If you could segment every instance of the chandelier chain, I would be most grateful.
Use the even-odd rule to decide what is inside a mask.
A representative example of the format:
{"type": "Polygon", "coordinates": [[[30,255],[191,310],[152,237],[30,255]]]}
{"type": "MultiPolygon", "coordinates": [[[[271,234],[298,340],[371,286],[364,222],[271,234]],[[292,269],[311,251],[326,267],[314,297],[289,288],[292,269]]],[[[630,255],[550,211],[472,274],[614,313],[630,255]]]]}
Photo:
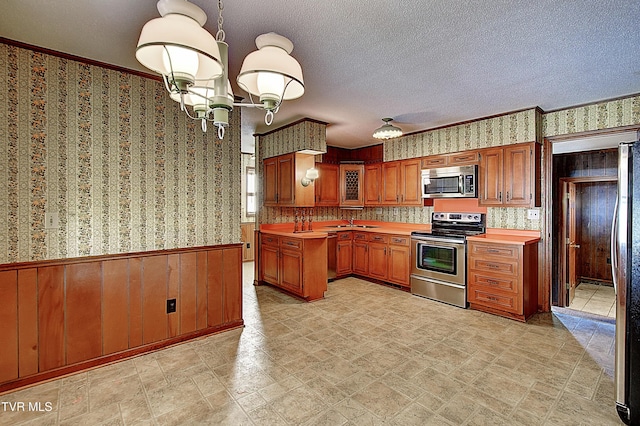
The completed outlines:
{"type": "Polygon", "coordinates": [[[218,0],[218,22],[217,20],[218,26],[218,30],[216,34],[216,41],[220,41],[224,42],[225,40],[225,33],[223,29],[223,25],[224,21],[222,14],[223,8],[224,10],[224,5],[222,0],[218,0]]]}

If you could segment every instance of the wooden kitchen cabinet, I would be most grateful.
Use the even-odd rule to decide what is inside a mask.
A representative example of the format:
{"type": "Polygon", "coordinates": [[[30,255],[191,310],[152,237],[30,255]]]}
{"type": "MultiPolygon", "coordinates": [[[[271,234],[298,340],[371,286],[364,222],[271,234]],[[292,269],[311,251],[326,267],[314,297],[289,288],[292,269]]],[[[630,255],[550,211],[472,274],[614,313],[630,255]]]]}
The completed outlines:
{"type": "Polygon", "coordinates": [[[524,321],[533,314],[537,312],[538,274],[537,242],[529,244],[511,244],[492,242],[479,242],[468,240],[468,301],[471,308],[518,320],[524,321]]]}
{"type": "Polygon", "coordinates": [[[352,234],[350,230],[346,232],[338,232],[337,241],[336,246],[337,246],[336,276],[338,277],[348,275],[352,273],[352,261],[353,256],[352,241],[352,234]]]}
{"type": "Polygon", "coordinates": [[[272,235],[261,231],[260,246],[260,281],[276,286],[285,291],[309,301],[317,300],[324,297],[324,293],[327,289],[327,242],[326,237],[312,238],[300,238],[272,235]]]}
{"type": "Polygon", "coordinates": [[[340,164],[340,206],[347,207],[360,207],[364,206],[364,190],[363,186],[364,178],[364,164],[340,164]]]}
{"type": "Polygon", "coordinates": [[[314,156],[309,154],[293,153],[283,155],[269,158],[263,160],[263,192],[264,196],[263,201],[265,206],[304,207],[313,207],[315,195],[313,184],[306,187],[302,186],[301,180],[306,174],[307,170],[314,167],[314,156]]]}
{"type": "Polygon", "coordinates": [[[420,186],[421,172],[421,162],[418,158],[414,159],[386,162],[382,164],[382,204],[387,205],[396,205],[417,206],[422,205],[422,195],[420,186]]]}
{"type": "Polygon", "coordinates": [[[316,163],[315,166],[319,173],[319,177],[314,181],[315,191],[315,206],[338,206],[340,202],[340,170],[338,164],[332,164],[316,163]]]}
{"type": "Polygon", "coordinates": [[[424,169],[428,169],[441,167],[445,167],[447,164],[447,155],[434,155],[432,156],[423,157],[421,161],[421,167],[424,169]]]}
{"type": "Polygon", "coordinates": [[[383,234],[369,234],[369,241],[368,249],[369,255],[369,277],[381,280],[386,280],[388,275],[388,258],[387,254],[388,250],[388,236],[383,234]]]}
{"type": "Polygon", "coordinates": [[[540,145],[536,143],[524,143],[482,150],[479,169],[479,204],[486,206],[505,206],[532,207],[540,205],[540,145]]]}
{"type": "Polygon", "coordinates": [[[470,165],[478,164],[479,160],[479,150],[468,150],[449,154],[437,155],[422,157],[421,162],[421,169],[430,169],[444,167],[448,167],[470,165]]]}
{"type": "Polygon", "coordinates": [[[365,166],[364,175],[364,206],[372,206],[381,205],[382,169],[382,164],[371,164],[365,166]]]}
{"type": "Polygon", "coordinates": [[[369,251],[368,237],[368,233],[363,233],[353,232],[353,260],[352,269],[354,274],[368,276],[369,272],[369,262],[368,249],[369,251]]]}
{"type": "Polygon", "coordinates": [[[410,237],[406,236],[390,236],[388,250],[389,252],[387,281],[406,287],[410,287],[410,237]]]}

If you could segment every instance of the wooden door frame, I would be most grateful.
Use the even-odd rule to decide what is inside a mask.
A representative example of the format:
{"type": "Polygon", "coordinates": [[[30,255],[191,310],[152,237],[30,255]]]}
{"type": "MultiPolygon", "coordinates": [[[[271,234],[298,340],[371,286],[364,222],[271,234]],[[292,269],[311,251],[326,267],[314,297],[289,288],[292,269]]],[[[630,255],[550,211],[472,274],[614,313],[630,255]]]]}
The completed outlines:
{"type": "Polygon", "coordinates": [[[562,279],[558,294],[558,307],[564,307],[568,306],[568,301],[566,284],[565,280],[568,274],[568,263],[566,235],[566,226],[567,202],[565,194],[569,183],[575,184],[601,182],[617,182],[617,176],[586,176],[582,177],[575,177],[559,178],[561,203],[561,217],[559,223],[559,228],[555,234],[560,238],[559,252],[560,256],[560,262],[558,266],[559,275],[562,279]]]}

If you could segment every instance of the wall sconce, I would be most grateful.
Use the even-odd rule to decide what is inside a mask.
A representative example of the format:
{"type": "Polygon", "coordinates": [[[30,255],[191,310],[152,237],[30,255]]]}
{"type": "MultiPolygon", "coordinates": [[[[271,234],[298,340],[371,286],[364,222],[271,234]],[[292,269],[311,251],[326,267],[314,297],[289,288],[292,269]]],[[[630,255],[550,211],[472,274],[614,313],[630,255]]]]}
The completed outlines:
{"type": "Polygon", "coordinates": [[[301,182],[302,186],[306,187],[309,185],[319,177],[319,173],[317,169],[315,168],[311,168],[306,171],[306,175],[301,180],[301,182]]]}

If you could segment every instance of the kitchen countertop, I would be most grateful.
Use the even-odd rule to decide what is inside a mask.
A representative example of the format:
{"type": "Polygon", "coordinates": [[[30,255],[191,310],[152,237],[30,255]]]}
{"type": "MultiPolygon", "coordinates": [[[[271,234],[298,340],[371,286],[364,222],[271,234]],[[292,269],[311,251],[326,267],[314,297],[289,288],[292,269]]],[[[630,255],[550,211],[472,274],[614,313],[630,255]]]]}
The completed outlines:
{"type": "Polygon", "coordinates": [[[313,231],[309,232],[293,232],[293,223],[277,224],[264,224],[260,226],[260,231],[264,233],[268,234],[305,239],[321,238],[326,237],[328,233],[349,231],[366,232],[409,236],[412,230],[421,230],[425,231],[430,229],[430,224],[413,224],[390,222],[362,221],[355,220],[353,226],[349,226],[348,222],[342,221],[313,222],[313,231]],[[340,225],[340,227],[335,226],[340,225]]]}
{"type": "Polygon", "coordinates": [[[490,230],[485,234],[467,237],[467,241],[496,243],[507,244],[525,245],[537,243],[540,240],[539,231],[517,231],[507,232],[510,230],[501,230],[498,232],[491,232],[490,230]]]}

